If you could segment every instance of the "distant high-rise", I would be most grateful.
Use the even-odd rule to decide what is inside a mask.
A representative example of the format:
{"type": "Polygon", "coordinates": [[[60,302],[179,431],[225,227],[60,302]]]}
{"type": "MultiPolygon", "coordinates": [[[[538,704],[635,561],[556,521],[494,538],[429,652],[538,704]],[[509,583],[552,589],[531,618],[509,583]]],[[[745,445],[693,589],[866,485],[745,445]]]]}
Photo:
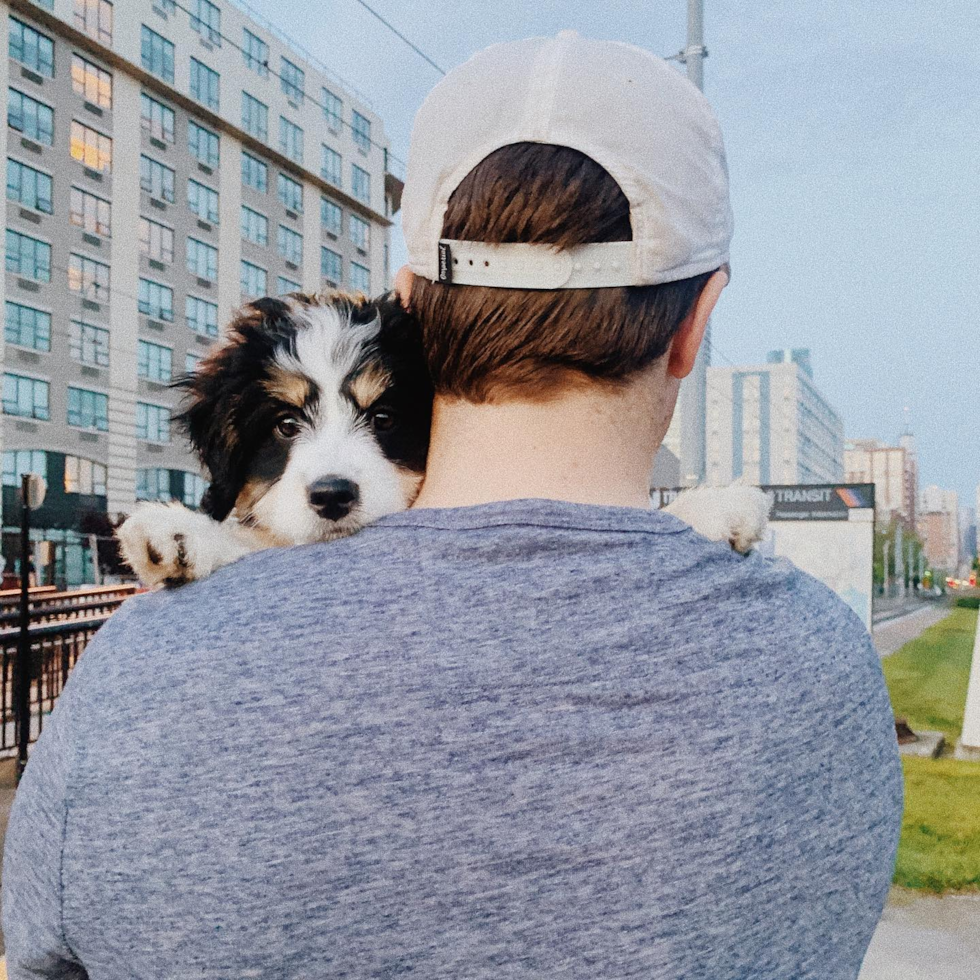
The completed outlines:
{"type": "Polygon", "coordinates": [[[58,543],[61,569],[69,579],[82,564],[86,538],[77,532],[86,513],[123,514],[139,499],[177,499],[194,506],[206,485],[193,457],[170,423],[177,399],[168,382],[194,365],[244,298],[333,285],[375,293],[387,288],[390,215],[399,207],[401,182],[390,173],[383,123],[366,102],[269,26],[258,23],[228,0],[38,0],[34,4],[18,1],[3,11],[0,41],[9,54],[3,65],[8,125],[0,130],[7,175],[5,310],[2,445],[4,499],[11,514],[21,473],[36,471],[48,478],[48,498],[38,515],[39,534],[58,543]]]}
{"type": "Polygon", "coordinates": [[[845,481],[852,483],[875,483],[876,516],[884,523],[899,518],[909,531],[916,528],[918,488],[918,467],[914,435],[907,432],[900,438],[899,445],[893,446],[874,439],[849,440],[845,445],[844,456],[845,481]]]}
{"type": "Polygon", "coordinates": [[[724,484],[740,478],[755,484],[782,484],[837,482],[843,479],[843,423],[814,384],[809,350],[771,351],[765,365],[709,368],[707,372],[706,479],[711,484],[724,484]]]}
{"type": "Polygon", "coordinates": [[[960,555],[960,537],[958,496],[955,491],[942,489],[934,484],[923,488],[920,497],[917,527],[927,559],[934,568],[953,574],[958,570],[960,555]]]}

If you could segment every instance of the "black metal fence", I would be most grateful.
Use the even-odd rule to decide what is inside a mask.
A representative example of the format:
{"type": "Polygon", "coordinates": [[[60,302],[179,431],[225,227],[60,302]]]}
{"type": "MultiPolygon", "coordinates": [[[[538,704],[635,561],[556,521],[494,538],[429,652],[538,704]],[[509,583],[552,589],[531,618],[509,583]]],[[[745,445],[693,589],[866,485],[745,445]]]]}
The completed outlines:
{"type": "MultiPolygon", "coordinates": [[[[34,742],[42,731],[45,717],[51,712],[73,667],[96,631],[122,602],[137,591],[136,586],[107,586],[68,592],[38,590],[30,595],[29,652],[29,742],[34,742]]],[[[0,594],[0,651],[2,655],[2,672],[0,676],[0,756],[18,755],[17,693],[15,689],[16,666],[21,646],[21,623],[16,601],[11,605],[6,595],[0,594]]]]}

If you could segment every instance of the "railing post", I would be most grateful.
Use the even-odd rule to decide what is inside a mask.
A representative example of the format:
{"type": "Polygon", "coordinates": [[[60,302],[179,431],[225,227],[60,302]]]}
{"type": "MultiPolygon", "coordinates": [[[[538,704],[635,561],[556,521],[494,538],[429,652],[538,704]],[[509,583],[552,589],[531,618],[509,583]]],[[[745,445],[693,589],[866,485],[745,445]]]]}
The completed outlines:
{"type": "Polygon", "coordinates": [[[30,572],[30,498],[29,493],[30,473],[22,476],[21,496],[22,508],[21,530],[20,605],[20,629],[17,658],[15,664],[14,698],[16,709],[16,728],[18,748],[18,756],[16,768],[16,778],[19,782],[27,763],[28,748],[31,727],[30,706],[31,663],[29,578],[30,572]]]}

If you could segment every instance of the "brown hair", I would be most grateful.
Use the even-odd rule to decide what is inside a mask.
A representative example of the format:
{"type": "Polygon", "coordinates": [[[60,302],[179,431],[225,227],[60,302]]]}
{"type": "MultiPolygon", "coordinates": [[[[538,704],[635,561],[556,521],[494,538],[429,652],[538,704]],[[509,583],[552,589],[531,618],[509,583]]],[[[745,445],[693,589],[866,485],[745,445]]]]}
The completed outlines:
{"type": "MultiPolygon", "coordinates": [[[[587,379],[610,383],[621,382],[662,356],[712,273],[661,285],[571,290],[524,290],[440,284],[416,276],[410,304],[421,321],[426,354],[436,393],[480,403],[508,397],[545,398],[572,381],[587,379]]],[[[443,225],[444,238],[495,243],[550,243],[562,249],[581,244],[632,240],[628,200],[608,172],[584,154],[570,148],[545,144],[519,143],[496,150],[472,170],[450,197],[443,225]]]]}

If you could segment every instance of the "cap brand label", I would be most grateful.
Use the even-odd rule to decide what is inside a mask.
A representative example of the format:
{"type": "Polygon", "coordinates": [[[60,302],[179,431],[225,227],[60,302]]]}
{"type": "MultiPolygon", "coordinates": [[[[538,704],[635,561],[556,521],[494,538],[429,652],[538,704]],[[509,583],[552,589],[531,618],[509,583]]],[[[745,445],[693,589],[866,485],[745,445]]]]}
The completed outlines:
{"type": "Polygon", "coordinates": [[[438,245],[438,254],[439,282],[452,283],[452,262],[451,249],[448,243],[440,242],[438,245]]]}

